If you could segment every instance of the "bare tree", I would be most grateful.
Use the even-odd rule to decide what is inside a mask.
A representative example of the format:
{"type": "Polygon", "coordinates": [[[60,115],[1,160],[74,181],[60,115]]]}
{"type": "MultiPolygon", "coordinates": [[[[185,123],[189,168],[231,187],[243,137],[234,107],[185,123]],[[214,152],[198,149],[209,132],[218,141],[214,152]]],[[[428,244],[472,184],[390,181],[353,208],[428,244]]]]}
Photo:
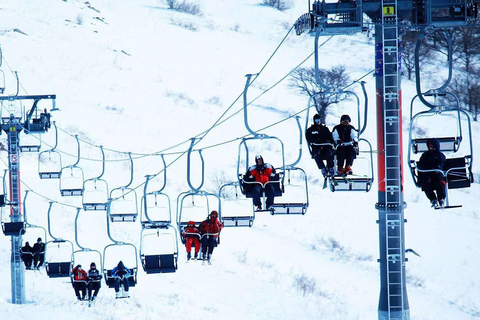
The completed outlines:
{"type": "MultiPolygon", "coordinates": [[[[402,61],[404,69],[406,70],[406,75],[408,80],[412,80],[415,68],[415,52],[418,32],[410,31],[406,31],[403,35],[400,44],[401,61],[402,61]]],[[[428,45],[423,45],[420,47],[419,58],[419,63],[432,58],[431,51],[431,47],[428,45]]]]}
{"type": "MultiPolygon", "coordinates": [[[[321,117],[325,117],[328,106],[348,99],[347,94],[337,93],[326,93],[324,89],[317,83],[315,76],[315,68],[299,68],[294,71],[289,80],[289,87],[301,93],[314,98],[312,99],[317,112],[321,117]]],[[[331,68],[330,70],[320,69],[319,72],[320,79],[328,88],[341,89],[347,85],[350,81],[349,77],[345,70],[345,66],[339,65],[331,68]]]]}
{"type": "Polygon", "coordinates": [[[262,3],[262,4],[275,8],[280,11],[284,11],[289,9],[293,7],[293,4],[291,0],[263,0],[262,3]]]}

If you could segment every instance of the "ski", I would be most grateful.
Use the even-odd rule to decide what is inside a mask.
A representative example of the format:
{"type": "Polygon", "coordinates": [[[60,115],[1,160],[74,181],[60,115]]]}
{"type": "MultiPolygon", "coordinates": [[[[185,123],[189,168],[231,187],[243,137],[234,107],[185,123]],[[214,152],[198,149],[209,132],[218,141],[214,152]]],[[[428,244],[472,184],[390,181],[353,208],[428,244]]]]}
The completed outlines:
{"type": "Polygon", "coordinates": [[[323,189],[326,189],[327,187],[328,177],[325,177],[323,185],[323,189]]]}

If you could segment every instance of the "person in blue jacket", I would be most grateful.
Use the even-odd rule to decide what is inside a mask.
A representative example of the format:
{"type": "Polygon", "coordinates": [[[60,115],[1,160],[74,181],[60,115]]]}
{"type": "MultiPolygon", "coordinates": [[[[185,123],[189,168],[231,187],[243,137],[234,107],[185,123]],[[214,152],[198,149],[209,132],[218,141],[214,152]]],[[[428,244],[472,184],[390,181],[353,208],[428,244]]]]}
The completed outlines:
{"type": "Polygon", "coordinates": [[[124,290],[124,297],[129,297],[129,284],[128,279],[131,275],[131,271],[126,267],[124,265],[122,261],[119,261],[118,265],[112,271],[112,276],[115,277],[115,286],[116,298],[120,298],[121,297],[120,290],[120,284],[123,284],[124,290]]]}

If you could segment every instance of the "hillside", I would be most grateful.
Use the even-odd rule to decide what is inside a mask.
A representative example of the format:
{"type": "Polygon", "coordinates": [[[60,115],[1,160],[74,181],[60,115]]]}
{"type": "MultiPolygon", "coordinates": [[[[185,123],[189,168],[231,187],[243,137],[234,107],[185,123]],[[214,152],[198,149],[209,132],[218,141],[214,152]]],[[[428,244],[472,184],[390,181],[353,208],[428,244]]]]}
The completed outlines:
{"type": "MultiPolygon", "coordinates": [[[[75,163],[77,153],[76,134],[81,142],[81,166],[87,179],[96,176],[102,171],[100,146],[104,146],[107,160],[104,177],[112,188],[125,185],[130,179],[129,152],[135,160],[132,185],[141,199],[146,175],[159,173],[162,166],[158,153],[164,154],[168,165],[165,193],[170,196],[173,216],[177,210],[177,197],[188,189],[186,152],[193,137],[204,137],[194,149],[201,149],[205,162],[205,189],[216,193],[220,184],[236,180],[239,139],[249,133],[244,124],[242,95],[247,74],[262,72],[248,91],[250,127],[258,131],[297,113],[304,128],[307,99],[288,88],[288,80],[277,83],[313,52],[313,38],[288,32],[295,20],[308,9],[306,1],[296,0],[293,8],[282,12],[259,4],[259,0],[225,1],[221,0],[199,1],[201,12],[195,15],[169,10],[163,1],[145,0],[130,1],[100,0],[86,1],[33,0],[20,3],[8,2],[0,5],[0,43],[4,59],[1,68],[5,73],[6,94],[15,94],[16,84],[12,71],[18,71],[21,94],[56,94],[58,111],[52,115],[59,129],[58,144],[64,165],[75,163]]],[[[379,292],[377,187],[375,183],[370,192],[331,192],[322,189],[323,179],[304,144],[299,165],[307,172],[310,205],[305,216],[272,216],[258,213],[252,228],[227,228],[222,232],[221,245],[215,249],[212,267],[185,261],[184,247],[179,243],[179,267],[175,274],[149,275],[140,270],[137,286],[131,290],[132,299],[114,300],[114,291],[103,284],[98,300],[92,309],[77,303],[71,285],[65,280],[48,278],[44,272],[26,272],[27,305],[10,304],[10,238],[0,237],[0,265],[4,271],[0,279],[0,318],[8,319],[130,319],[376,319],[379,292]]],[[[451,201],[464,207],[445,211],[432,210],[424,194],[415,188],[409,172],[405,168],[406,247],[415,249],[422,257],[410,255],[406,266],[411,319],[480,319],[480,281],[477,270],[480,263],[479,185],[450,192],[451,201]]],[[[76,208],[82,206],[81,198],[60,196],[58,181],[39,180],[37,154],[24,154],[21,159],[22,190],[30,190],[26,206],[30,223],[47,227],[49,202],[54,201],[53,235],[74,241],[76,208]]],[[[374,40],[361,34],[330,38],[320,49],[321,68],[344,64],[352,79],[358,79],[374,69],[374,40]]],[[[89,212],[81,219],[79,231],[82,242],[102,252],[108,242],[105,213],[89,212]]],[[[260,132],[279,137],[285,145],[285,161],[291,164],[298,156],[298,130],[294,120],[290,119],[260,132]]],[[[368,126],[364,135],[376,150],[375,79],[370,75],[365,78],[369,100],[368,126]]],[[[403,80],[404,151],[408,149],[409,105],[415,93],[415,83],[403,80]]],[[[140,224],[112,226],[114,237],[140,245],[140,224]]],[[[346,112],[356,121],[356,107],[348,102],[332,108],[326,122],[331,129],[346,112]]],[[[251,149],[251,156],[260,152],[266,161],[278,166],[280,161],[274,145],[266,142],[251,149]]],[[[202,171],[198,155],[194,154],[191,173],[194,186],[200,184],[202,171]]],[[[42,151],[55,145],[55,133],[51,129],[42,139],[42,151]]],[[[42,233],[32,228],[23,238],[31,243],[42,233]]],[[[480,134],[479,123],[472,123],[473,138],[480,134]]],[[[148,188],[152,191],[162,183],[157,178],[148,188]]],[[[314,63],[311,57],[301,66],[310,67],[314,63]]],[[[1,151],[2,164],[7,162],[7,152],[1,151]]],[[[350,88],[361,96],[360,86],[350,88]]],[[[121,253],[111,260],[126,259],[121,253]]],[[[480,175],[474,160],[474,175],[480,175]]],[[[1,218],[5,219],[8,212],[5,207],[1,218]]]]}

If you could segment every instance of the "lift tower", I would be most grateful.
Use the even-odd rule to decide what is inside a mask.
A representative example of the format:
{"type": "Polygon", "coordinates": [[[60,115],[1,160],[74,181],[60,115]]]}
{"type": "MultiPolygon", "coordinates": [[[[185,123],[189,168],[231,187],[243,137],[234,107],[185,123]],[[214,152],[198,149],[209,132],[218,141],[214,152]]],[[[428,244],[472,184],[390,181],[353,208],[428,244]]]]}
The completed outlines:
{"type": "Polygon", "coordinates": [[[480,0],[359,0],[321,1],[317,0],[309,3],[309,12],[301,16],[294,25],[298,36],[306,30],[315,35],[315,50],[318,51],[318,35],[343,35],[364,31],[363,16],[368,15],[375,27],[375,64],[377,115],[378,183],[378,202],[375,206],[378,211],[380,254],[380,282],[381,288],[378,309],[378,320],[411,319],[406,289],[405,272],[404,202],[403,189],[402,121],[400,63],[399,41],[402,28],[410,28],[414,29],[459,27],[477,24],[478,11],[480,0]]]}
{"type": "Polygon", "coordinates": [[[8,116],[1,118],[1,130],[7,134],[8,150],[9,182],[9,189],[10,189],[8,206],[10,204],[10,222],[4,224],[4,234],[11,237],[11,278],[12,300],[12,304],[22,304],[26,303],[25,294],[24,271],[20,254],[22,246],[22,236],[25,232],[25,223],[21,213],[20,170],[20,159],[19,136],[20,132],[24,130],[28,133],[45,133],[50,126],[50,113],[45,112],[40,112],[37,108],[38,102],[43,99],[51,99],[53,102],[53,111],[55,108],[55,95],[32,95],[20,96],[6,96],[0,97],[2,104],[2,108],[7,108],[8,116]],[[22,110],[18,108],[17,102],[22,100],[33,100],[33,105],[26,115],[22,115],[22,110]],[[4,107],[4,102],[9,105],[4,107]]]}

